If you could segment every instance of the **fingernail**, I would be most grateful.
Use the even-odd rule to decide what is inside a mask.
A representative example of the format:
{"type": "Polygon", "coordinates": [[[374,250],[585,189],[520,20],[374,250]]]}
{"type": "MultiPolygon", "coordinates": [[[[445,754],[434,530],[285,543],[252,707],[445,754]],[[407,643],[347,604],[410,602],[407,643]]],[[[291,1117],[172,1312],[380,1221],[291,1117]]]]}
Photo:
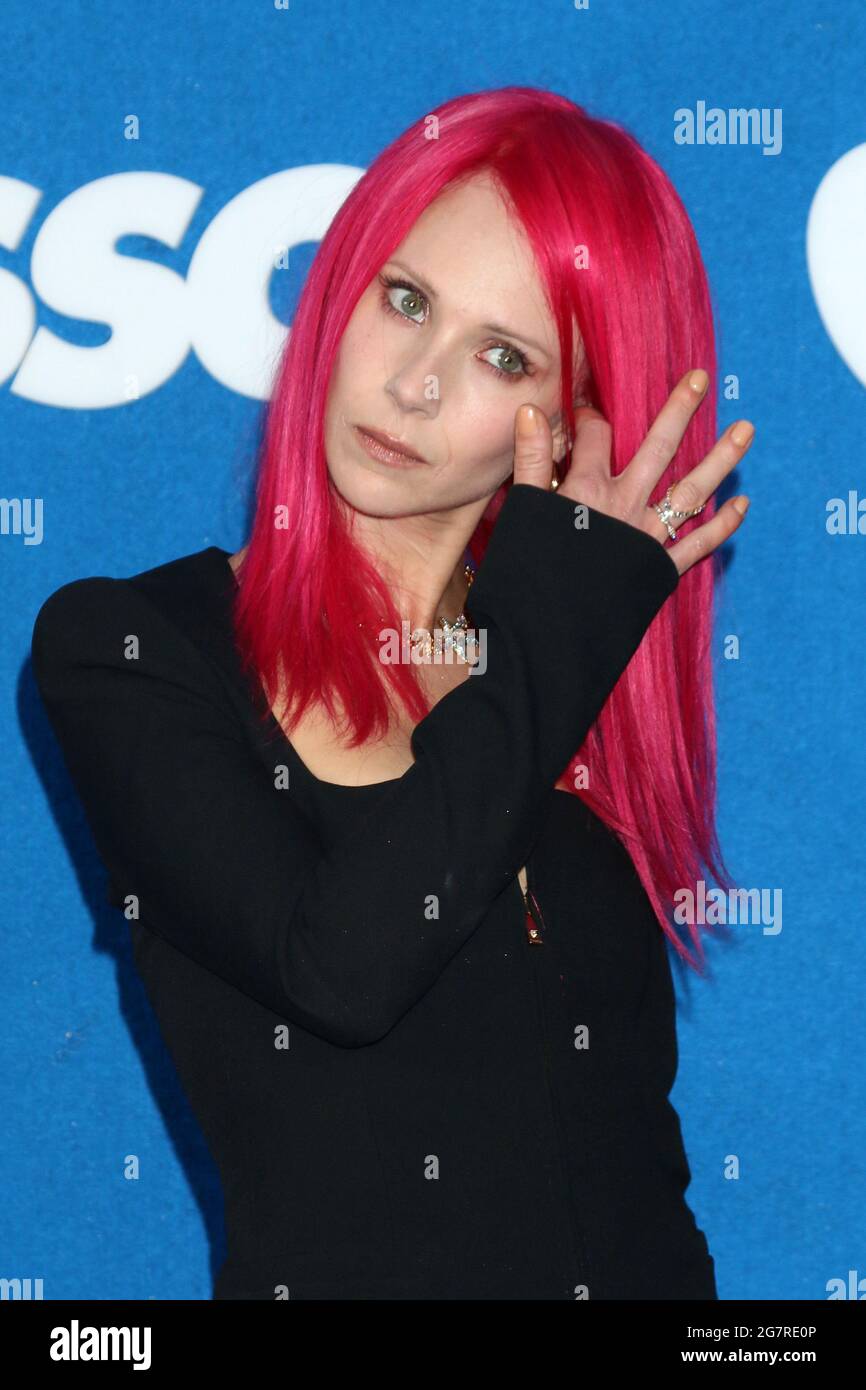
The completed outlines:
{"type": "Polygon", "coordinates": [[[697,369],[690,374],[688,381],[689,386],[698,394],[702,394],[707,387],[709,378],[705,370],[701,369],[697,369]]]}
{"type": "Polygon", "coordinates": [[[754,426],[746,421],[739,421],[733,428],[731,432],[731,439],[737,447],[742,447],[749,443],[754,434],[754,426]]]}
{"type": "Polygon", "coordinates": [[[533,406],[528,406],[520,409],[517,414],[517,433],[522,436],[532,436],[538,431],[540,424],[540,418],[537,409],[533,406]]]}
{"type": "Polygon", "coordinates": [[[750,499],[745,496],[740,496],[733,500],[733,506],[741,516],[744,516],[748,509],[750,504],[750,499]]]}

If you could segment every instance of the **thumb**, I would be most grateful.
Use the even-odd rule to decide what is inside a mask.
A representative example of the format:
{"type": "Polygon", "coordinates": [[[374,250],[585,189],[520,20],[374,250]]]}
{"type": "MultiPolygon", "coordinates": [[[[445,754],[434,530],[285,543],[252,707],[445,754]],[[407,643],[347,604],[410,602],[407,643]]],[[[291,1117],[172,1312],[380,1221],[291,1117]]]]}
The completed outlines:
{"type": "Polygon", "coordinates": [[[553,441],[549,422],[543,411],[536,405],[524,404],[519,407],[515,417],[513,482],[533,485],[549,491],[553,475],[553,441]]]}

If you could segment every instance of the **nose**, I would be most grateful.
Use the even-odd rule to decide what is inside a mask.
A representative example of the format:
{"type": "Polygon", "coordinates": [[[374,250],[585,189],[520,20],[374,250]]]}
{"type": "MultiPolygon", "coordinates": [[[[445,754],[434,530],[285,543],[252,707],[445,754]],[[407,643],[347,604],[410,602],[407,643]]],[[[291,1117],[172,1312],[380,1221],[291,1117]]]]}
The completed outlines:
{"type": "Polygon", "coordinates": [[[433,355],[428,351],[421,350],[412,353],[403,359],[398,369],[390,376],[385,385],[386,391],[402,412],[414,412],[434,419],[440,407],[442,377],[433,360],[433,355]]]}
{"type": "Polygon", "coordinates": [[[384,388],[402,413],[418,413],[431,418],[435,417],[439,407],[439,393],[438,378],[433,374],[418,375],[401,372],[389,379],[384,388]]]}

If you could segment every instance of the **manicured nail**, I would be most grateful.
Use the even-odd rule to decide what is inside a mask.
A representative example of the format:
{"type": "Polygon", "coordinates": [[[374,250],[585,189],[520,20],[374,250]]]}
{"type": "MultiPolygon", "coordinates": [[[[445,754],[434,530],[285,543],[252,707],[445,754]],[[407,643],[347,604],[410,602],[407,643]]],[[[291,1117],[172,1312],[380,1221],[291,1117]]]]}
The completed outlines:
{"type": "Polygon", "coordinates": [[[737,447],[742,447],[749,443],[754,434],[754,426],[747,421],[739,421],[733,428],[731,432],[731,439],[737,447]]]}
{"type": "Polygon", "coordinates": [[[744,516],[748,509],[750,504],[750,499],[743,495],[734,499],[733,504],[734,507],[741,516],[744,516]]]}
{"type": "Polygon", "coordinates": [[[705,370],[701,369],[697,369],[690,374],[688,381],[689,386],[698,394],[702,394],[707,387],[709,378],[705,370]]]}
{"type": "Polygon", "coordinates": [[[534,406],[527,406],[520,409],[517,414],[517,433],[523,436],[533,436],[540,427],[540,414],[534,406]]]}

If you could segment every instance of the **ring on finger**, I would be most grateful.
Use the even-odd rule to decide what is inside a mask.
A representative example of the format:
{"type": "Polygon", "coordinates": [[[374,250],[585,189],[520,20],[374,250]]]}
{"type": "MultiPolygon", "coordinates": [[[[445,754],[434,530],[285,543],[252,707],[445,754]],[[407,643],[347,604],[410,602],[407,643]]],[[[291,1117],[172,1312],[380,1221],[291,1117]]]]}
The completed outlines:
{"type": "Polygon", "coordinates": [[[671,498],[674,484],[672,484],[668,489],[662,502],[651,504],[665,526],[671,540],[677,540],[677,533],[671,522],[674,521],[679,525],[686,520],[700,513],[706,504],[702,503],[697,507],[688,511],[679,510],[672,506],[671,498]]]}

